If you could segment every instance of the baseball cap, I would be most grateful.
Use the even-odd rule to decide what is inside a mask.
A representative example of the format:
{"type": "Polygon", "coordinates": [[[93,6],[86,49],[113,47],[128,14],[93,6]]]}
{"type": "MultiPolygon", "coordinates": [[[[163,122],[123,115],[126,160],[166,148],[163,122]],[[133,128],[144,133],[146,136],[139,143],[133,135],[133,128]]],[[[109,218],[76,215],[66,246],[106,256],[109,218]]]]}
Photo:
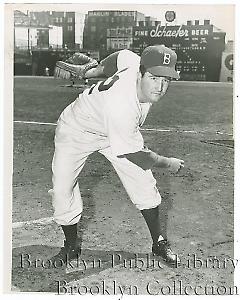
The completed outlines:
{"type": "Polygon", "coordinates": [[[175,69],[175,67],[177,60],[177,56],[175,52],[169,48],[164,46],[165,45],[152,45],[154,46],[149,46],[143,50],[141,57],[140,64],[144,66],[147,71],[156,76],[165,76],[177,79],[181,78],[180,77],[178,73],[175,69]]]}

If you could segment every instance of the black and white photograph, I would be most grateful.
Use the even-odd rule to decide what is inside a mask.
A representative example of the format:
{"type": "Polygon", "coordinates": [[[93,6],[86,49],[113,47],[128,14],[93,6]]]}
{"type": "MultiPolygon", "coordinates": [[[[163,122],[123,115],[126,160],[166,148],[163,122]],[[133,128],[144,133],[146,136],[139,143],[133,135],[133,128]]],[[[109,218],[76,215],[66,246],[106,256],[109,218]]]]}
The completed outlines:
{"type": "Polygon", "coordinates": [[[236,155],[238,85],[237,63],[239,59],[237,18],[238,6],[236,1],[182,2],[178,1],[118,2],[20,2],[4,4],[4,49],[3,148],[3,281],[3,293],[15,295],[53,295],[106,296],[110,299],[124,299],[130,296],[224,296],[240,294],[239,276],[239,234],[237,230],[239,223],[239,203],[237,199],[237,179],[236,170],[239,165],[236,155]]]}

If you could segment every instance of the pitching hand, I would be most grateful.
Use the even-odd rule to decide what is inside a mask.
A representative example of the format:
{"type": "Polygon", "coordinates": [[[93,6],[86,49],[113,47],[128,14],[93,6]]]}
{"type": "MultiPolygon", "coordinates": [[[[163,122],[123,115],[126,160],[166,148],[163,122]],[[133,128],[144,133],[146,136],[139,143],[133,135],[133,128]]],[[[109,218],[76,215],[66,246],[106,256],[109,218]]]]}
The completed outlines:
{"type": "Polygon", "coordinates": [[[171,172],[176,173],[182,168],[184,167],[184,161],[176,158],[168,158],[168,168],[171,172]]]}

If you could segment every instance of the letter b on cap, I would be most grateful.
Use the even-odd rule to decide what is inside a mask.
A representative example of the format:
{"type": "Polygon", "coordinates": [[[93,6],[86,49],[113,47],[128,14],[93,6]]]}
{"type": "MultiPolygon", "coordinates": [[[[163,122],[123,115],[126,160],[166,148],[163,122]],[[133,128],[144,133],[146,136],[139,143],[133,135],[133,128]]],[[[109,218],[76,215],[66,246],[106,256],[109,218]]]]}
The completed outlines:
{"type": "Polygon", "coordinates": [[[165,65],[171,64],[170,63],[171,59],[170,61],[171,55],[168,53],[164,53],[163,62],[164,66],[165,65]]]}

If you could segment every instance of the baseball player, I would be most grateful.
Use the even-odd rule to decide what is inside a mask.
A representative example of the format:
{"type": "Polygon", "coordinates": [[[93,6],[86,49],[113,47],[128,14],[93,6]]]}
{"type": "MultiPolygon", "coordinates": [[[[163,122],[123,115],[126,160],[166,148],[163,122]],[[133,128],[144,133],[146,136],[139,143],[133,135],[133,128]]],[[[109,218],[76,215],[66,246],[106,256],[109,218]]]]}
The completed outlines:
{"type": "MultiPolygon", "coordinates": [[[[81,218],[82,208],[82,201],[77,178],[90,154],[97,151],[103,155],[111,162],[131,200],[141,212],[149,229],[152,239],[152,252],[170,265],[177,266],[179,258],[171,249],[166,234],[160,226],[159,212],[161,200],[161,196],[156,186],[156,182],[151,170],[153,166],[167,168],[173,172],[178,172],[184,165],[184,161],[180,159],[161,156],[147,148],[139,129],[143,124],[151,106],[166,94],[171,78],[179,79],[179,75],[175,69],[177,58],[176,53],[163,45],[148,46],[139,58],[137,54],[125,49],[112,54],[100,62],[98,66],[85,71],[85,78],[89,78],[94,76],[105,75],[107,79],[99,82],[83,91],[76,100],[64,109],[59,118],[55,134],[55,151],[52,163],[53,178],[52,176],[53,188],[52,193],[54,212],[54,220],[61,226],[65,236],[64,246],[61,250],[53,259],[71,260],[77,258],[81,251],[80,241],[77,235],[77,224],[81,218]]],[[[58,64],[59,69],[64,68],[71,73],[80,74],[81,67],[73,64],[62,63],[58,64]]]]}

